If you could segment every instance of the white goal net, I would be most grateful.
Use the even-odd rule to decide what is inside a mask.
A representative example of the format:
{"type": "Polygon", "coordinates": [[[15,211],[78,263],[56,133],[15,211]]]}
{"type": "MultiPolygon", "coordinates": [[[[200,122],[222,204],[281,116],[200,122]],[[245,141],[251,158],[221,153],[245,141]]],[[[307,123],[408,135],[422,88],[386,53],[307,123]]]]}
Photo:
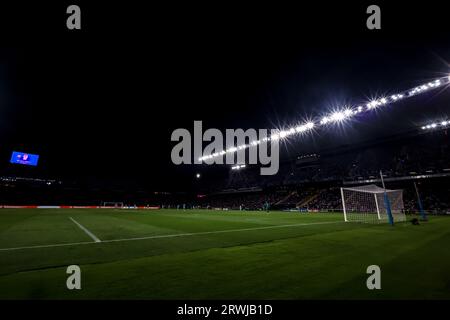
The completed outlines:
{"type": "Polygon", "coordinates": [[[347,188],[341,188],[341,193],[344,216],[345,221],[356,222],[367,222],[371,223],[388,222],[388,205],[389,205],[393,218],[394,222],[406,221],[404,210],[403,195],[403,190],[395,190],[383,189],[373,184],[369,185],[347,188]],[[385,198],[385,193],[389,202],[389,204],[386,203],[385,198]]]}

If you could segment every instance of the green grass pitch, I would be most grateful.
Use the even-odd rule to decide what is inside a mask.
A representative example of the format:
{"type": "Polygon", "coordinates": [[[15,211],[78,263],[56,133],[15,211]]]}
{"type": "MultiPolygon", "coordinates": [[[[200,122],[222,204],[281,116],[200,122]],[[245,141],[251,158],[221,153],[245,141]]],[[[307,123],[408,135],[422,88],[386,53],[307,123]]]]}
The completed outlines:
{"type": "Polygon", "coordinates": [[[414,226],[409,223],[400,223],[392,227],[386,224],[379,225],[344,223],[342,215],[313,213],[251,212],[191,210],[181,210],[61,209],[1,209],[0,214],[0,299],[446,299],[450,298],[450,217],[431,217],[429,222],[414,226]],[[81,290],[66,289],[66,267],[73,264],[81,266],[81,290]],[[368,290],[366,286],[366,267],[375,264],[381,267],[381,290],[368,290]],[[94,242],[92,235],[98,238],[102,242],[94,242]]]}

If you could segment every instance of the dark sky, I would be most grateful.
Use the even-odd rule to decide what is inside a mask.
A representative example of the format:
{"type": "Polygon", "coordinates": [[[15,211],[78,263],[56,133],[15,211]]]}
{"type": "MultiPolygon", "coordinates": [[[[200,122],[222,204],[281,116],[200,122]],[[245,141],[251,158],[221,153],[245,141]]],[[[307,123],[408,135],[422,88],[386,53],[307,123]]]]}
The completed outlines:
{"type": "MultiPolygon", "coordinates": [[[[205,172],[206,168],[195,166],[176,167],[170,162],[171,132],[178,127],[192,129],[194,120],[203,120],[205,128],[271,128],[321,114],[344,103],[365,101],[369,97],[411,87],[449,72],[450,50],[449,27],[441,4],[428,2],[417,7],[410,3],[397,5],[380,3],[382,10],[382,30],[368,31],[365,26],[367,3],[351,4],[320,2],[312,7],[269,4],[242,5],[223,2],[156,5],[144,7],[126,2],[113,4],[105,2],[96,6],[78,1],[82,10],[82,31],[65,30],[66,9],[67,3],[1,8],[0,85],[0,174],[48,175],[52,177],[139,180],[156,189],[179,188],[189,187],[195,172],[205,172]],[[41,154],[40,168],[12,168],[8,163],[11,150],[41,154]]],[[[449,92],[438,95],[432,94],[405,102],[336,131],[317,133],[310,138],[293,141],[284,156],[365,140],[406,130],[423,120],[449,114],[449,92]]]]}

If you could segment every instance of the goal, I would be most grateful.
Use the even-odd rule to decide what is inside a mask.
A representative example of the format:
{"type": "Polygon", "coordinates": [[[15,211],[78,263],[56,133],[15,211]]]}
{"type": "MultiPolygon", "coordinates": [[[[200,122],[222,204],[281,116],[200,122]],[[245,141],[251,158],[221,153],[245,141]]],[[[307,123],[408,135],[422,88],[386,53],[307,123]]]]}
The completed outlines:
{"type": "Polygon", "coordinates": [[[102,202],[102,207],[105,208],[123,208],[124,205],[123,202],[102,202]]]}
{"type": "Polygon", "coordinates": [[[344,218],[346,222],[358,222],[377,223],[388,222],[389,218],[388,213],[390,208],[394,222],[406,221],[404,210],[403,195],[403,190],[392,190],[381,188],[373,184],[369,185],[347,188],[341,188],[341,193],[344,218]],[[388,203],[386,203],[386,198],[388,199],[388,203]]]}

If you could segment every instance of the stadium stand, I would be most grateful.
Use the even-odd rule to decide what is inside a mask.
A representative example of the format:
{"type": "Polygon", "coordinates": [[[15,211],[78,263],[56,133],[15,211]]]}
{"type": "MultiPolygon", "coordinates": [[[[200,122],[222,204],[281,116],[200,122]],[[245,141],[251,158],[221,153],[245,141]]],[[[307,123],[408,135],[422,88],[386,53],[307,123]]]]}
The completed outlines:
{"type": "Polygon", "coordinates": [[[417,201],[412,182],[417,181],[425,210],[436,213],[450,212],[450,201],[448,196],[450,189],[450,163],[449,138],[446,130],[422,134],[410,134],[402,136],[391,137],[357,145],[339,147],[317,153],[302,155],[281,163],[279,173],[274,176],[260,176],[258,166],[248,166],[243,170],[230,170],[228,178],[205,185],[194,192],[157,192],[138,185],[124,187],[119,184],[113,185],[108,182],[78,182],[55,179],[6,176],[0,177],[0,204],[17,205],[99,205],[105,202],[122,202],[126,205],[190,208],[194,207],[260,210],[267,201],[272,209],[286,209],[333,211],[342,210],[339,188],[345,186],[379,183],[379,170],[383,170],[385,180],[389,188],[404,188],[405,211],[417,211],[417,201]]]}

